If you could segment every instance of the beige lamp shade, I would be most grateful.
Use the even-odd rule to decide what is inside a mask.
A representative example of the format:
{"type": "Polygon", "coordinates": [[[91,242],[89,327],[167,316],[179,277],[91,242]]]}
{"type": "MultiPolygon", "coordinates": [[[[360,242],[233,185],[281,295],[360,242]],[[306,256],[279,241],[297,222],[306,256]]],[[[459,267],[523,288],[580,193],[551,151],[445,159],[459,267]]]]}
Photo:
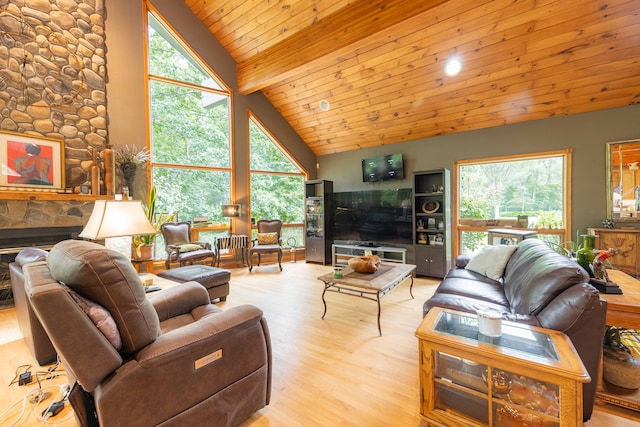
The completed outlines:
{"type": "Polygon", "coordinates": [[[85,227],[78,237],[94,240],[100,240],[113,237],[117,237],[150,234],[157,234],[157,230],[153,226],[148,219],[143,209],[141,202],[136,200],[125,200],[121,201],[109,200],[99,200],[95,202],[93,211],[85,227]]]}

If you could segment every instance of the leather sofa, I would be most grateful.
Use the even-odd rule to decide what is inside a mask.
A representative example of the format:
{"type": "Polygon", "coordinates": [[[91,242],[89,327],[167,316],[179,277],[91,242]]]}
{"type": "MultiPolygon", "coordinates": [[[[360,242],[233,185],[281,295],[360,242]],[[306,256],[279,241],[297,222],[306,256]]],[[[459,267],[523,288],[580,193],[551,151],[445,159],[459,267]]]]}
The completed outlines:
{"type": "Polygon", "coordinates": [[[199,425],[229,427],[238,425],[256,411],[269,404],[271,387],[271,341],[266,321],[261,310],[255,306],[244,305],[222,310],[212,304],[205,288],[197,282],[188,282],[146,295],[142,283],[131,262],[119,253],[92,242],[68,240],[55,245],[45,260],[24,265],[24,288],[33,309],[58,353],[68,375],[76,381],[69,398],[80,426],[174,426],[199,425]]]}
{"type": "Polygon", "coordinates": [[[424,315],[434,306],[472,313],[485,309],[499,310],[503,319],[560,331],[568,335],[592,380],[583,386],[583,416],[585,421],[591,418],[599,373],[607,305],[595,288],[588,283],[590,277],[577,263],[557,253],[545,243],[537,239],[524,239],[506,262],[501,278],[496,280],[466,268],[472,260],[468,255],[456,257],[455,267],[449,271],[432,296],[424,303],[423,310],[424,315]]]}
{"type": "Polygon", "coordinates": [[[15,261],[9,264],[10,278],[19,328],[23,336],[23,338],[31,354],[38,364],[42,366],[55,361],[57,356],[56,352],[51,342],[31,306],[24,289],[24,279],[23,266],[30,263],[46,260],[48,252],[38,248],[25,248],[16,256],[15,261]]]}

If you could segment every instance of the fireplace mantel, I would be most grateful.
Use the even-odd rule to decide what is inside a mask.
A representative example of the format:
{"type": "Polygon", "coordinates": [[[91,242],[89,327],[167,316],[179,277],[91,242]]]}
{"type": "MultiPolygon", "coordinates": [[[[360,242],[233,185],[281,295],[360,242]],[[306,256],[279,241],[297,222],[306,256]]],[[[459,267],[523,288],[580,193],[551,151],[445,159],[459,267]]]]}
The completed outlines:
{"type": "Polygon", "coordinates": [[[41,201],[79,201],[84,202],[105,199],[112,199],[114,196],[83,194],[64,194],[51,192],[9,191],[0,191],[0,200],[8,200],[41,201]]]}

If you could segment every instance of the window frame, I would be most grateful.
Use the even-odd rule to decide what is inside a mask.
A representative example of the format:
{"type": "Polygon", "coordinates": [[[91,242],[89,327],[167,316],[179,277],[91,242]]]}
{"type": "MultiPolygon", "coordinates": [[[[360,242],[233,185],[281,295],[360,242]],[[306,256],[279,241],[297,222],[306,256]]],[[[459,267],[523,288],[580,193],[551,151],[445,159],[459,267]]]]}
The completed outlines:
{"type": "Polygon", "coordinates": [[[513,155],[499,156],[454,161],[454,170],[453,177],[455,195],[452,199],[452,211],[455,216],[453,222],[453,250],[454,258],[462,253],[462,232],[486,232],[491,229],[500,228],[500,226],[480,225],[465,225],[460,223],[460,199],[459,199],[461,180],[460,167],[493,163],[532,160],[554,157],[563,157],[563,183],[562,206],[563,228],[554,229],[544,228],[527,228],[535,231],[540,235],[559,235],[561,243],[571,241],[572,228],[571,221],[571,196],[572,154],[574,150],[570,149],[513,155]]]}
{"type": "MultiPolygon", "coordinates": [[[[251,178],[253,174],[299,177],[303,177],[303,183],[309,179],[309,173],[282,144],[278,139],[248,107],[246,116],[248,159],[248,170],[247,189],[249,204],[248,206],[249,216],[252,217],[251,212],[251,178]],[[251,136],[250,128],[252,121],[276,147],[299,171],[298,173],[292,172],[287,172],[252,169],[251,160],[251,136]]],[[[283,223],[283,228],[299,228],[304,231],[304,197],[300,205],[303,221],[300,223],[283,223]]],[[[250,224],[252,232],[258,228],[255,224],[250,224]]],[[[303,232],[301,236],[305,237],[303,232]]]]}
{"type": "MultiPolygon", "coordinates": [[[[145,86],[147,107],[146,111],[147,127],[148,128],[146,145],[151,155],[147,172],[147,180],[149,187],[154,186],[153,179],[155,168],[167,169],[198,170],[229,173],[230,186],[228,203],[232,203],[235,199],[236,170],[233,166],[234,152],[234,134],[233,130],[234,116],[234,100],[233,91],[185,40],[159,11],[148,2],[146,2],[146,12],[144,16],[144,32],[145,66],[146,85],[145,86]],[[193,165],[188,165],[180,163],[174,163],[158,162],[154,160],[152,142],[153,128],[152,123],[151,86],[152,82],[159,82],[228,97],[228,130],[229,140],[228,167],[193,165]],[[190,82],[176,80],[166,77],[150,74],[149,59],[150,52],[149,45],[149,34],[148,29],[150,24],[149,19],[150,14],[162,26],[164,30],[190,57],[221,89],[198,85],[190,82]]],[[[209,225],[208,231],[222,232],[228,230],[228,225],[224,223],[209,225]]]]}

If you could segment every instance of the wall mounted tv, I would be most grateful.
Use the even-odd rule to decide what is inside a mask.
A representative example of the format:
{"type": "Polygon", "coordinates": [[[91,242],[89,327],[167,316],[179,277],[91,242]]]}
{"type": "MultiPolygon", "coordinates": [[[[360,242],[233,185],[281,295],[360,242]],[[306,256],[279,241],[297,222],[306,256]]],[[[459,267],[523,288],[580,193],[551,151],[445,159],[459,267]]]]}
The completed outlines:
{"type": "Polygon", "coordinates": [[[412,194],[412,188],[391,189],[332,193],[331,198],[331,210],[333,229],[333,240],[338,241],[344,241],[350,244],[365,244],[372,243],[377,245],[390,244],[412,244],[412,210],[411,206],[412,194]]]}
{"type": "Polygon", "coordinates": [[[369,158],[362,160],[362,168],[363,182],[372,182],[404,179],[404,171],[403,158],[401,153],[393,154],[369,158]]]}

